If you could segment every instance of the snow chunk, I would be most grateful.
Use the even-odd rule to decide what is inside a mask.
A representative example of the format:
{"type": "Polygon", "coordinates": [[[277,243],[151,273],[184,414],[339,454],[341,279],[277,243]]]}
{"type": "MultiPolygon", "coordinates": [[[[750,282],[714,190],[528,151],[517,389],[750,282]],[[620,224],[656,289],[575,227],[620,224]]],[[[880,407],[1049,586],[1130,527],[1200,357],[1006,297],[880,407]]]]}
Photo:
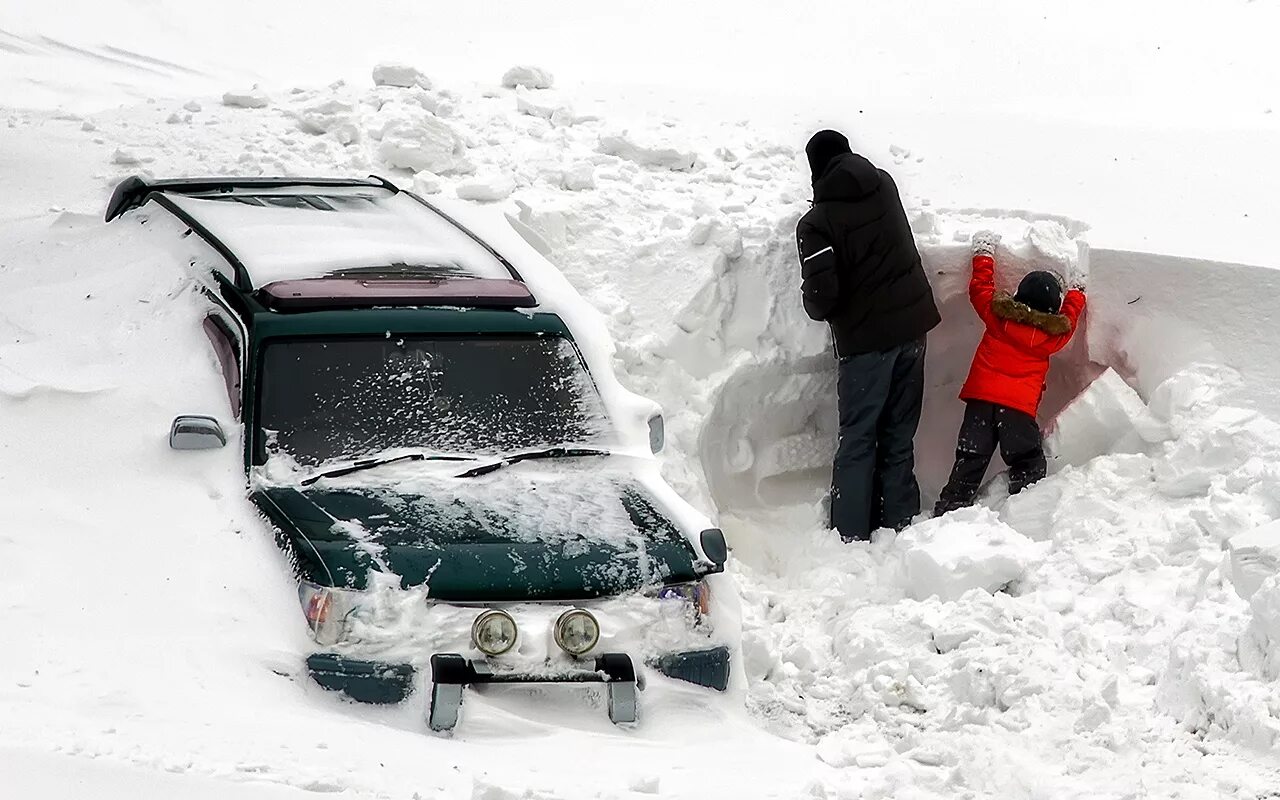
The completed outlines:
{"type": "Polygon", "coordinates": [[[714,220],[709,217],[699,217],[690,229],[689,240],[692,245],[697,246],[705,245],[709,240],[715,226],[714,220]]]}
{"type": "Polygon", "coordinates": [[[581,162],[573,165],[564,171],[562,181],[564,188],[575,191],[595,189],[596,185],[594,165],[588,162],[581,162]]]}
{"type": "Polygon", "coordinates": [[[304,107],[298,114],[298,128],[304,132],[317,135],[332,134],[344,145],[354,143],[360,139],[360,133],[357,121],[355,104],[339,98],[329,98],[304,107]]]}
{"type": "Polygon", "coordinates": [[[516,183],[508,174],[502,173],[487,174],[464,182],[457,186],[456,191],[458,197],[465,200],[488,202],[500,201],[509,197],[516,188],[516,183]]]}
{"type": "Polygon", "coordinates": [[[882,766],[890,760],[892,753],[882,742],[867,741],[854,735],[839,731],[824,737],[817,743],[816,750],[817,757],[826,764],[837,769],[841,769],[855,766],[859,767],[882,766]]]}
{"type": "Polygon", "coordinates": [[[517,65],[507,70],[502,77],[502,85],[507,88],[522,87],[528,89],[550,89],[554,82],[553,74],[546,70],[532,65],[517,65]]]}
{"type": "Polygon", "coordinates": [[[642,794],[648,794],[657,795],[660,790],[660,777],[655,775],[635,777],[629,782],[628,787],[631,792],[642,794]]]}
{"type": "Polygon", "coordinates": [[[113,153],[111,161],[114,164],[124,166],[132,166],[140,164],[142,160],[139,156],[129,151],[118,148],[113,153]]]}
{"type": "Polygon", "coordinates": [[[517,88],[516,97],[516,106],[519,113],[550,120],[553,124],[565,126],[573,124],[576,120],[570,105],[554,94],[540,91],[534,92],[528,91],[522,88],[517,88]]]}
{"type": "Polygon", "coordinates": [[[471,167],[464,157],[465,146],[460,138],[449,125],[417,104],[395,102],[385,104],[375,117],[375,125],[368,131],[372,137],[381,140],[376,154],[388,167],[409,169],[415,172],[426,170],[439,174],[470,171],[471,167]]]}
{"type": "Polygon", "coordinates": [[[744,246],[742,234],[739,228],[733,225],[729,225],[716,234],[716,244],[724,255],[732,261],[741,257],[744,252],[744,246]]]}
{"type": "MultiPolygon", "coordinates": [[[[1230,578],[1237,593],[1244,599],[1250,600],[1268,579],[1280,573],[1280,519],[1252,530],[1236,535],[1227,540],[1230,564],[1230,578]]],[[[1276,638],[1280,641],[1280,630],[1276,638]]]]}
{"type": "Polygon", "coordinates": [[[1272,575],[1261,584],[1251,598],[1250,605],[1252,616],[1248,631],[1261,651],[1261,664],[1257,665],[1262,675],[1271,680],[1280,679],[1280,576],[1272,575]]]}
{"type": "Polygon", "coordinates": [[[1050,462],[1058,468],[1067,465],[1081,465],[1101,454],[1138,453],[1145,451],[1148,444],[1162,442],[1169,438],[1168,428],[1156,418],[1139,396],[1113,369],[1108,368],[1062,410],[1053,422],[1045,443],[1050,462]]]}
{"type": "Polygon", "coordinates": [[[972,589],[994,592],[1021,578],[1032,563],[1038,558],[1039,550],[1032,541],[1002,522],[993,510],[972,506],[908,528],[899,540],[905,547],[903,558],[906,592],[917,600],[936,595],[943,600],[956,600],[972,589]]]}
{"type": "Polygon", "coordinates": [[[419,194],[436,194],[442,191],[442,184],[439,176],[427,170],[423,170],[414,174],[412,181],[412,191],[419,194]]]}
{"type": "Polygon", "coordinates": [[[222,101],[225,106],[248,108],[263,108],[270,104],[269,97],[255,84],[251,89],[243,91],[229,91],[223,94],[222,101]]]}
{"type": "Polygon", "coordinates": [[[657,167],[675,171],[688,171],[693,169],[697,158],[693,152],[681,150],[663,143],[642,141],[628,132],[624,131],[618,134],[600,136],[599,152],[618,157],[641,165],[657,167]]]}
{"type": "Polygon", "coordinates": [[[419,87],[430,90],[432,86],[430,79],[414,66],[398,63],[383,63],[374,67],[372,74],[372,80],[376,86],[389,86],[405,88],[419,87]]]}
{"type": "Polygon", "coordinates": [[[202,107],[200,103],[192,99],[183,105],[184,110],[194,113],[202,111],[202,107]]]}
{"type": "Polygon", "coordinates": [[[1079,260],[1079,246],[1060,221],[1043,219],[1031,222],[1026,233],[1026,240],[1038,260],[1051,260],[1067,271],[1079,260]]]}

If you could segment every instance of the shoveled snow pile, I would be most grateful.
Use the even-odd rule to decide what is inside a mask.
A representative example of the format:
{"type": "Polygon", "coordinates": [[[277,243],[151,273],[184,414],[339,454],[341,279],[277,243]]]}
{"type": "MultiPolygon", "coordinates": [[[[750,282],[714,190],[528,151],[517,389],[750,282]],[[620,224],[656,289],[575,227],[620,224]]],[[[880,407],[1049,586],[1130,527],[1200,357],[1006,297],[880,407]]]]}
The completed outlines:
{"type": "Polygon", "coordinates": [[[744,569],[746,649],[753,684],[749,702],[778,730],[817,743],[820,758],[836,766],[902,765],[872,778],[864,796],[887,797],[921,784],[938,791],[988,790],[1003,796],[1068,796],[1087,785],[1105,797],[1142,789],[1161,798],[1185,791],[1260,796],[1268,773],[1236,773],[1225,742],[1246,745],[1262,765],[1280,744],[1280,699],[1276,692],[1278,579],[1270,576],[1247,605],[1235,592],[1215,534],[1225,522],[1251,518],[1263,496],[1279,497],[1275,474],[1261,473],[1253,455],[1273,453],[1280,436],[1257,425],[1257,417],[1219,406],[1220,370],[1182,372],[1162,388],[1160,408],[1146,409],[1178,432],[1177,438],[1133,453],[1101,456],[1059,472],[1016,497],[921,524],[864,549],[841,546],[826,531],[798,534],[817,514],[733,521],[744,569]],[[1221,430],[1223,414],[1238,415],[1222,434],[1235,439],[1235,448],[1191,455],[1188,444],[1221,430]],[[1208,486],[1194,498],[1166,478],[1198,474],[1209,463],[1218,468],[1208,486]],[[1039,520],[1043,529],[1026,528],[1023,519],[1039,520]],[[921,540],[936,548],[922,557],[921,540]]]}
{"type": "Polygon", "coordinates": [[[16,524],[0,535],[10,581],[16,655],[0,663],[1,747],[63,752],[215,778],[364,796],[616,798],[655,791],[664,796],[888,797],[1266,797],[1275,790],[1280,742],[1280,584],[1260,557],[1238,571],[1231,560],[1266,548],[1265,536],[1238,540],[1280,518],[1280,427],[1260,385],[1277,379],[1241,328],[1263,326],[1273,302],[1258,271],[1089,247],[1085,222],[1030,211],[940,208],[908,192],[909,211],[946,320],[930,340],[928,400],[919,443],[921,479],[930,495],[948,470],[961,406],[955,395],[980,332],[967,302],[968,234],[983,226],[1003,233],[999,280],[1006,286],[1035,265],[1089,272],[1090,305],[1083,334],[1057,359],[1044,409],[1056,415],[1054,475],[1012,499],[994,481],[983,504],[863,545],[843,546],[819,519],[834,431],[834,386],[827,331],[805,319],[797,298],[792,233],[808,192],[801,154],[735,123],[703,128],[579,118],[569,125],[527,111],[534,92],[456,92],[399,76],[366,85],[299,89],[264,107],[227,107],[202,96],[193,120],[158,126],[182,106],[162,103],[69,119],[39,112],[12,114],[0,134],[0,158],[58,154],[62,172],[32,181],[32,197],[4,206],[0,290],[10,303],[1,322],[0,417],[11,422],[3,482],[20,502],[16,524]],[[664,473],[684,494],[721,513],[742,598],[747,718],[729,697],[668,685],[647,693],[640,729],[617,732],[590,705],[476,693],[456,741],[424,736],[420,704],[389,710],[355,707],[319,692],[298,671],[305,644],[283,561],[242,498],[234,449],[184,459],[163,447],[167,420],[218,398],[216,369],[190,315],[191,299],[161,253],[96,221],[122,165],[110,165],[115,150],[153,158],[126,165],[156,174],[382,174],[404,187],[483,200],[519,222],[606,320],[618,344],[614,362],[625,384],[662,402],[669,427],[664,473]],[[1186,310],[1158,288],[1167,269],[1186,277],[1181,291],[1209,299],[1186,310]],[[591,758],[565,779],[562,755],[589,746],[591,758]],[[62,586],[107,587],[68,596],[62,586]],[[1143,344],[1168,333],[1169,348],[1143,344]]]}

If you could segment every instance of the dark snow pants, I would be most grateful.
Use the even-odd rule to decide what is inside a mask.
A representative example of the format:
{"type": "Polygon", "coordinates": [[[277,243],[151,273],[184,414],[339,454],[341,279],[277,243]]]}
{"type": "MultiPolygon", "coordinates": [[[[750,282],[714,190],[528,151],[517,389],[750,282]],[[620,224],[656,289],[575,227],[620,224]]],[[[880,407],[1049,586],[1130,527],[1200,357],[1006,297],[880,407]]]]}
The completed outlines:
{"type": "Polygon", "coordinates": [[[964,419],[959,432],[955,463],[948,483],[942,492],[935,508],[935,516],[969,505],[974,501],[991,458],[998,444],[1003,459],[1009,469],[1009,490],[1012,495],[1046,476],[1046,463],[1039,426],[1035,418],[1024,412],[984,401],[967,401],[964,419]]]}
{"type": "Polygon", "coordinates": [[[925,337],[886,351],[852,355],[839,360],[838,373],[839,441],[834,461],[831,503],[831,523],[845,540],[869,540],[871,532],[880,527],[903,528],[920,512],[920,494],[914,471],[914,439],[921,413],[924,381],[925,337]]]}

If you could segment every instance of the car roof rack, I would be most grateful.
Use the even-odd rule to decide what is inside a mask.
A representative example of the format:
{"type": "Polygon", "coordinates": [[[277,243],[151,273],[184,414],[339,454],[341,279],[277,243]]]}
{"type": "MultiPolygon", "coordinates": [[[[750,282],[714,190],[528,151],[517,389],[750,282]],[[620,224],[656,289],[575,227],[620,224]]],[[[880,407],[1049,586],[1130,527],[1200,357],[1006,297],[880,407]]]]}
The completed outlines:
{"type": "Polygon", "coordinates": [[[193,178],[149,180],[135,174],[124,179],[117,184],[108,203],[104,221],[109,222],[129,210],[145,204],[153,192],[168,194],[190,194],[218,192],[230,192],[237,189],[265,189],[310,186],[335,187],[379,187],[398,193],[398,187],[383,178],[374,175],[367,179],[345,178],[296,178],[274,177],[214,178],[193,178]]]}
{"type": "MultiPolygon", "coordinates": [[[[106,208],[105,221],[110,222],[130,210],[152,202],[162,207],[196,234],[226,261],[233,271],[233,283],[238,290],[249,292],[257,289],[241,254],[228,244],[226,229],[220,235],[183,205],[191,203],[183,198],[243,200],[250,205],[267,205],[254,200],[264,197],[292,199],[294,203],[319,208],[313,195],[315,189],[369,189],[387,192],[387,196],[404,195],[447,224],[449,229],[459,232],[488,253],[506,273],[500,278],[520,282],[522,278],[511,263],[486,242],[445,212],[416,194],[402,190],[386,179],[375,175],[363,178],[306,177],[190,178],[151,180],[135,175],[123,179],[115,188],[106,208]],[[286,190],[298,188],[296,195],[286,190]]],[[[376,270],[381,266],[375,257],[370,264],[346,267],[344,271],[365,268],[376,270]]],[[[312,276],[316,278],[331,276],[332,272],[312,276]]],[[[289,276],[294,281],[302,276],[289,276]]]]}

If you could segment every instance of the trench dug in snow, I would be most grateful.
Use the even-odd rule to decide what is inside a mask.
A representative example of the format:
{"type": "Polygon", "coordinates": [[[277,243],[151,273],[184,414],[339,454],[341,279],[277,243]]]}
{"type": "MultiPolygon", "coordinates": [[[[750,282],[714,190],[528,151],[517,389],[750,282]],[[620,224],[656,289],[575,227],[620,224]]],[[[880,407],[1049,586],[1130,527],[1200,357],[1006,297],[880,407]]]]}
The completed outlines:
{"type": "MultiPolygon", "coordinates": [[[[930,232],[920,248],[943,320],[928,336],[925,403],[916,443],[916,466],[925,508],[930,507],[949,474],[964,404],[957,398],[982,330],[967,297],[970,231],[991,227],[1005,235],[998,257],[997,284],[1011,290],[1029,269],[1079,270],[1090,274],[1088,311],[1073,342],[1053,359],[1039,418],[1047,434],[1050,473],[1105,453],[1134,451],[1133,436],[1151,432],[1141,399],[1179,369],[1197,362],[1216,362],[1251,373],[1251,384],[1236,387],[1237,397],[1267,412],[1276,406],[1275,375],[1252,330],[1250,307],[1280,284],[1273,270],[1122,251],[1091,250],[1082,237],[1085,226],[1067,219],[1019,216],[1017,212],[986,211],[926,216],[930,232]],[[1223,307],[1242,313],[1224,317],[1223,307]],[[1060,413],[1078,398],[1070,413],[1060,413]]],[[[709,412],[698,433],[697,452],[716,507],[735,512],[814,502],[827,492],[837,430],[834,362],[825,326],[809,321],[798,304],[793,248],[781,239],[749,253],[707,285],[683,313],[683,340],[671,348],[688,371],[706,376],[712,386],[709,412]]],[[[1003,469],[997,453],[988,476],[1003,469]]]]}
{"type": "MultiPolygon", "coordinates": [[[[713,499],[721,509],[741,510],[813,502],[826,492],[836,437],[835,370],[825,327],[808,321],[800,308],[794,285],[794,252],[782,244],[737,267],[717,298],[718,317],[710,317],[715,332],[706,338],[730,351],[737,346],[750,355],[722,381],[699,439],[699,455],[713,499]]],[[[922,246],[922,257],[932,281],[943,321],[928,337],[925,403],[917,439],[917,470],[926,504],[935,498],[950,471],[963,404],[957,398],[982,329],[968,302],[969,253],[967,242],[922,246]]],[[[1071,236],[1084,227],[1068,221],[969,216],[951,221],[957,231],[989,227],[1004,231],[1006,244],[1001,248],[998,283],[1010,289],[1027,270],[1043,266],[1063,272],[1088,259],[1088,247],[1071,236]]],[[[1042,419],[1051,419],[1103,371],[1090,358],[1082,335],[1056,357],[1042,408],[1042,419]]],[[[703,351],[707,359],[726,357],[703,351]]]]}

